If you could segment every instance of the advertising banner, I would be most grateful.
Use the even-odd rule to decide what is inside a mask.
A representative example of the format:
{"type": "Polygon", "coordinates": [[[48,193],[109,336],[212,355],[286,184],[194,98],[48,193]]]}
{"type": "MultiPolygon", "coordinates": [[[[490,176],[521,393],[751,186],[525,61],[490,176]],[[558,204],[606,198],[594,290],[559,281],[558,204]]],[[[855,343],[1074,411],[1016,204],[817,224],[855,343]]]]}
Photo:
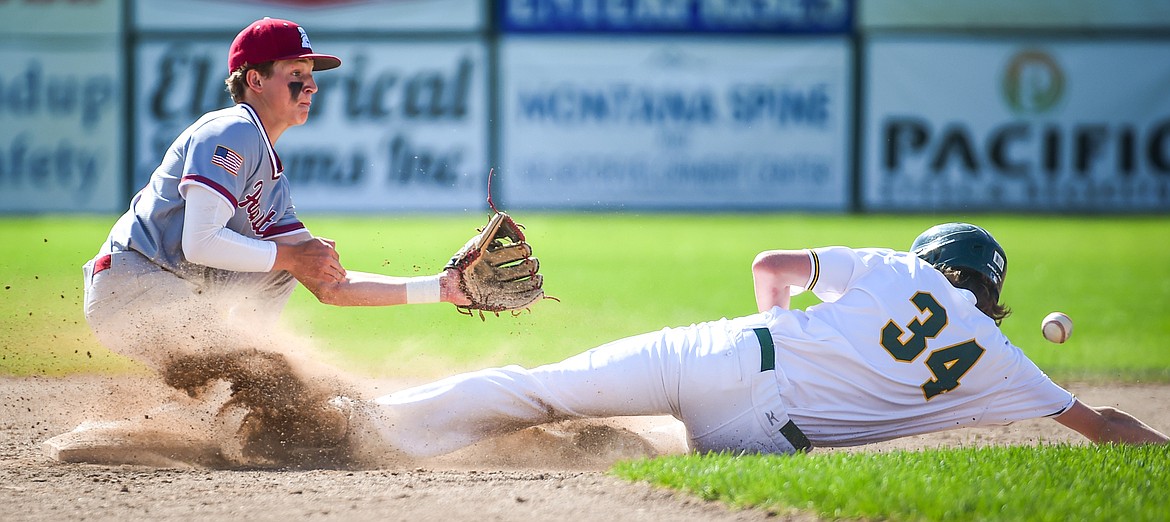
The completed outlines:
{"type": "Polygon", "coordinates": [[[843,209],[847,207],[850,164],[847,155],[850,131],[850,50],[846,40],[758,41],[719,42],[670,38],[619,41],[528,36],[506,39],[501,52],[503,143],[501,182],[508,205],[547,208],[763,209],[843,209]]]}
{"type": "Polygon", "coordinates": [[[504,32],[746,32],[791,33],[846,33],[852,29],[854,0],[772,0],[768,1],[726,0],[503,0],[497,3],[504,32]]]}
{"type": "Polygon", "coordinates": [[[0,71],[0,212],[112,212],[122,205],[125,189],[123,166],[124,147],[123,66],[119,35],[122,4],[121,0],[49,1],[0,1],[0,52],[5,66],[0,71]]]}
{"type": "Polygon", "coordinates": [[[120,206],[124,196],[123,153],[123,119],[120,66],[114,48],[81,49],[70,45],[39,45],[31,43],[27,46],[0,44],[7,65],[0,74],[0,212],[46,212],[111,211],[120,206]]]}
{"type": "Polygon", "coordinates": [[[0,38],[37,36],[74,37],[112,36],[118,34],[121,26],[123,0],[0,0],[0,38]]]}
{"type": "Polygon", "coordinates": [[[1151,211],[1170,210],[1170,67],[1160,66],[1170,54],[1170,42],[1143,40],[1036,41],[1023,39],[965,38],[942,40],[919,37],[881,37],[869,41],[864,134],[863,207],[876,210],[1151,211]]]}
{"type": "MultiPolygon", "coordinates": [[[[342,67],[313,74],[320,91],[314,97],[308,124],[288,129],[275,145],[292,185],[297,209],[338,211],[455,210],[485,207],[487,171],[485,89],[485,49],[480,41],[413,42],[342,41],[313,37],[313,48],[342,58],[342,67]]],[[[205,112],[232,105],[224,86],[227,41],[185,39],[144,41],[135,54],[139,81],[135,98],[137,120],[134,161],[137,186],[143,185],[173,139],[205,112]]]]}
{"type": "Polygon", "coordinates": [[[999,29],[1099,29],[1104,30],[1151,29],[1170,27],[1170,2],[1142,0],[950,0],[943,2],[936,0],[863,0],[857,4],[857,26],[863,31],[880,30],[963,29],[982,28],[999,29]]]}
{"type": "Polygon", "coordinates": [[[314,38],[323,32],[352,31],[380,32],[391,31],[460,31],[481,30],[485,25],[485,9],[483,0],[135,0],[133,11],[136,31],[169,31],[230,30],[233,35],[251,21],[264,17],[289,19],[305,27],[314,38]]]}

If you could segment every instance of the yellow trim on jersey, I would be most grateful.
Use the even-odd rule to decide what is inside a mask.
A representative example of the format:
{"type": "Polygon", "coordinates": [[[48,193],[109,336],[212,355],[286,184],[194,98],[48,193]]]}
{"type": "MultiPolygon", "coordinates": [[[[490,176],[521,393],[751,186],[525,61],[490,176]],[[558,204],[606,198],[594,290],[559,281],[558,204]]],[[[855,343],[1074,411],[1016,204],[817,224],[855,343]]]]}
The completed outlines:
{"type": "Polygon", "coordinates": [[[811,249],[809,249],[810,258],[812,263],[812,272],[806,290],[812,291],[819,279],[819,275],[820,265],[819,258],[815,251],[811,249]]]}

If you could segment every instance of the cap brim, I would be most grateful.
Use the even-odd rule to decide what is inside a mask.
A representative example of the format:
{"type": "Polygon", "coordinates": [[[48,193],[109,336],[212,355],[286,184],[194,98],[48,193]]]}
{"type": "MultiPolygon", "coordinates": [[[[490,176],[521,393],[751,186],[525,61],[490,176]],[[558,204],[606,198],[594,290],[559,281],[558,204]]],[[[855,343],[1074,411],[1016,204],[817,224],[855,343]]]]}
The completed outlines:
{"type": "Polygon", "coordinates": [[[309,58],[314,60],[313,70],[316,71],[327,70],[337,68],[341,66],[341,60],[335,56],[322,54],[309,54],[302,57],[309,58]]]}
{"type": "Polygon", "coordinates": [[[278,58],[272,61],[307,59],[312,59],[314,63],[313,67],[313,71],[327,70],[336,68],[341,65],[341,61],[338,57],[330,55],[313,53],[306,53],[278,58]]]}

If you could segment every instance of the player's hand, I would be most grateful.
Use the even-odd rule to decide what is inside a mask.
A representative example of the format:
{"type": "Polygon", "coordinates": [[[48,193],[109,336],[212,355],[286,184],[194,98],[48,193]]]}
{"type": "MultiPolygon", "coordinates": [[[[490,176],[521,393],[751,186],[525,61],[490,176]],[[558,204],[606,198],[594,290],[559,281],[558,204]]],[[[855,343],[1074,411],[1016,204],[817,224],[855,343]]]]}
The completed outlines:
{"type": "Polygon", "coordinates": [[[457,270],[453,268],[447,268],[440,278],[440,297],[441,301],[448,302],[458,306],[467,306],[472,302],[459,287],[459,275],[457,270]]]}
{"type": "Polygon", "coordinates": [[[342,265],[335,247],[335,242],[327,239],[314,237],[306,241],[295,243],[278,243],[277,261],[273,269],[282,269],[287,271],[299,281],[305,282],[336,283],[344,281],[346,276],[346,271],[342,265]]]}

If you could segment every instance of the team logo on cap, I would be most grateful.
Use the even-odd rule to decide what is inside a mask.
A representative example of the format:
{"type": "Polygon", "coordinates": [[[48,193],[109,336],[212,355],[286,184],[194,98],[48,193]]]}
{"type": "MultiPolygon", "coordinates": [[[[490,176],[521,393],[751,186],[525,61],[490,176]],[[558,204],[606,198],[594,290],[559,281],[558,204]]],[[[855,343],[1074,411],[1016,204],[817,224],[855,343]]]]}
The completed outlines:
{"type": "Polygon", "coordinates": [[[303,48],[311,50],[311,46],[309,38],[306,32],[302,27],[297,27],[301,37],[301,44],[303,48]]]}

